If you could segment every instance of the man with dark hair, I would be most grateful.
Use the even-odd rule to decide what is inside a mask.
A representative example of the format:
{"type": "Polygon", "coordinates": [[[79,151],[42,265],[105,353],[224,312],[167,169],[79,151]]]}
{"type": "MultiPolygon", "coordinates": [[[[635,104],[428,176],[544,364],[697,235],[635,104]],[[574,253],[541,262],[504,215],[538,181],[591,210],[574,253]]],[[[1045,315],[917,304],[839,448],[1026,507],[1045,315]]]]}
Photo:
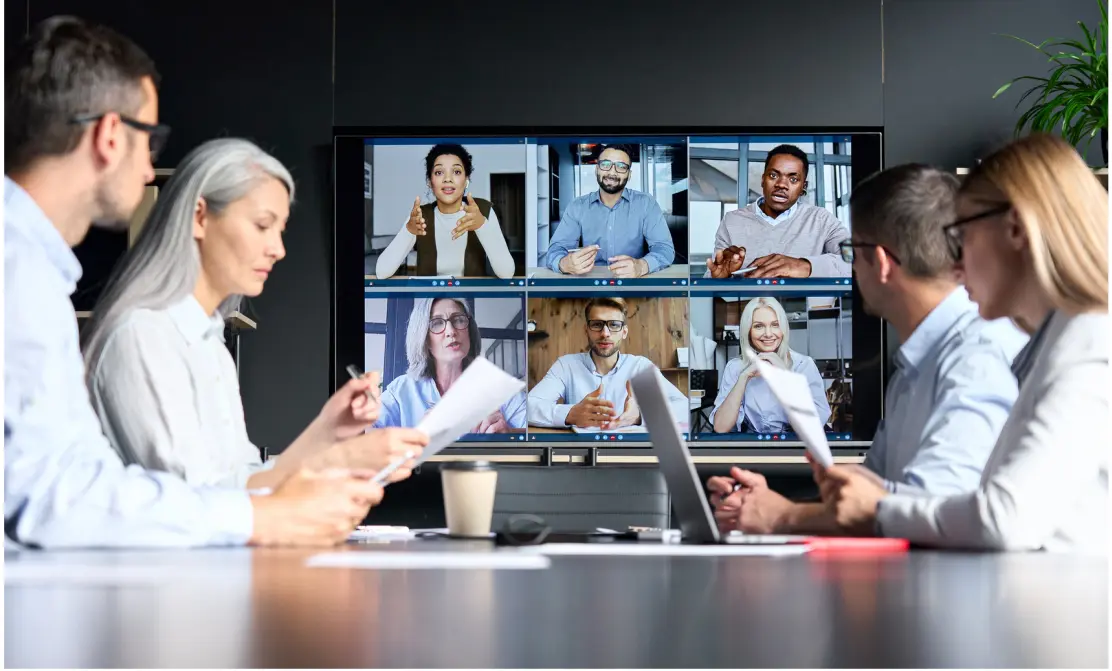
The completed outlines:
{"type": "Polygon", "coordinates": [[[340,543],[382,495],[382,489],[348,473],[295,474],[269,495],[237,490],[192,487],[174,475],[125,466],[107,441],[89,401],[71,296],[82,269],[70,248],[83,240],[92,222],[115,228],[128,220],[140,202],[145,184],[154,178],[153,158],[169,130],[158,122],[157,74],[152,61],[137,45],[111,30],[67,16],[42,21],[6,62],[4,231],[5,239],[4,427],[5,431],[5,541],[41,547],[238,545],[245,544],[315,545],[340,543]]]}
{"type": "Polygon", "coordinates": [[[675,256],[675,249],[662,210],[654,197],[626,187],[630,176],[633,148],[622,144],[603,147],[596,165],[596,178],[600,189],[574,199],[564,211],[549,245],[546,264],[552,271],[572,275],[586,275],[596,266],[607,266],[614,277],[634,278],[658,271],[672,264],[675,256]]]}
{"type": "Polygon", "coordinates": [[[646,369],[654,369],[667,394],[673,417],[678,422],[686,422],[689,412],[688,400],[677,388],[666,380],[651,360],[645,357],[620,352],[621,344],[628,336],[628,307],[624,298],[598,297],[587,301],[583,312],[588,351],[560,356],[546,374],[530,391],[527,400],[528,423],[535,426],[557,428],[577,427],[610,430],[643,425],[638,405],[632,393],[630,379],[646,369]]]}
{"type": "Polygon", "coordinates": [[[796,146],[783,144],[768,152],[762,177],[763,196],[754,203],[730,212],[723,217],[716,235],[713,255],[707,260],[708,276],[721,279],[747,267],[753,268],[743,275],[748,278],[821,277],[850,277],[850,265],[840,258],[839,244],[850,236],[844,225],[825,208],[799,202],[807,187],[808,156],[796,146]]]}
{"type": "MultiPolygon", "coordinates": [[[[887,388],[885,415],[861,470],[891,492],[951,495],[974,489],[1019,391],[1010,364],[1028,338],[1006,319],[987,323],[956,278],[942,227],[954,220],[958,180],[951,174],[923,165],[904,165],[881,172],[862,183],[852,196],[853,239],[842,244],[841,253],[854,267],[866,311],[891,323],[903,343],[895,357],[896,371],[887,388]]],[[[769,489],[762,475],[734,468],[730,478],[714,477],[708,482],[720,527],[751,532],[833,532],[837,528],[820,503],[793,503],[769,489]]]]}

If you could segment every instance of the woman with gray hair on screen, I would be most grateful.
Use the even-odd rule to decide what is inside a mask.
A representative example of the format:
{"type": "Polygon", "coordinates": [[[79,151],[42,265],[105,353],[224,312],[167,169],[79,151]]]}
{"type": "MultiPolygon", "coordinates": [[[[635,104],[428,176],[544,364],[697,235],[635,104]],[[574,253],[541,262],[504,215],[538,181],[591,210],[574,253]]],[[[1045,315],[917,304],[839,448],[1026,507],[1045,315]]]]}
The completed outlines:
{"type": "Polygon", "coordinates": [[[807,379],[818,417],[823,424],[830,420],[831,410],[825,394],[825,386],[813,358],[789,349],[790,331],[787,316],[780,302],[770,296],[751,299],[743,311],[740,321],[740,332],[742,340],[740,357],[730,361],[726,366],[711,415],[711,419],[715,433],[749,432],[758,433],[777,433],[791,430],[786,413],[764,380],[760,376],[756,361],[762,359],[775,366],[804,375],[807,379]]]}
{"type": "MultiPolygon", "coordinates": [[[[376,427],[414,427],[459,378],[470,363],[480,355],[482,344],[481,335],[471,307],[466,300],[447,298],[417,298],[409,318],[405,346],[409,370],[391,381],[383,393],[376,427]]],[[[525,392],[520,391],[473,429],[471,433],[501,433],[524,428],[526,420],[525,392]]]]}
{"type": "Polygon", "coordinates": [[[303,433],[276,458],[263,465],[259,450],[248,439],[235,367],[223,342],[224,318],[237,308],[242,296],[259,296],[270,273],[286,252],[282,242],[295,186],[288,170],[277,160],[246,140],[220,139],[204,143],[185,157],[164,189],[135,244],[114,271],[82,336],[88,389],[106,435],[125,462],[178,474],[192,484],[256,488],[274,487],[298,469],[336,467],[376,469],[416,446],[418,453],[428,438],[416,431],[360,436],[377,417],[378,403],[367,393],[378,385],[372,377],[351,381],[335,393],[303,433]]]}

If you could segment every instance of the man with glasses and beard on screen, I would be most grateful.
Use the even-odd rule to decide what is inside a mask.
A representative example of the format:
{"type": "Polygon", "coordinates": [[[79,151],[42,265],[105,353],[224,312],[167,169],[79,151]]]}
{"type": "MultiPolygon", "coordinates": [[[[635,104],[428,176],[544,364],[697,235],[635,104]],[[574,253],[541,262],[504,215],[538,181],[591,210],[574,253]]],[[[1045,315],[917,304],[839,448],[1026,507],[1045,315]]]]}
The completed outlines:
{"type": "Polygon", "coordinates": [[[570,275],[585,275],[596,266],[607,266],[614,277],[636,278],[658,271],[674,263],[675,249],[663,213],[655,198],[645,193],[628,188],[634,148],[623,144],[602,147],[596,166],[596,177],[599,189],[575,199],[565,210],[549,246],[546,264],[552,271],[570,275]]]}
{"type": "Polygon", "coordinates": [[[541,381],[530,391],[526,402],[529,425],[551,428],[591,428],[604,431],[619,430],[643,424],[638,405],[632,393],[630,379],[647,368],[655,369],[662,385],[667,391],[668,402],[674,419],[679,422],[687,421],[688,399],[665,378],[649,358],[620,352],[621,343],[629,335],[626,300],[620,298],[600,297],[589,300],[584,308],[585,328],[589,351],[560,356],[541,381]]]}

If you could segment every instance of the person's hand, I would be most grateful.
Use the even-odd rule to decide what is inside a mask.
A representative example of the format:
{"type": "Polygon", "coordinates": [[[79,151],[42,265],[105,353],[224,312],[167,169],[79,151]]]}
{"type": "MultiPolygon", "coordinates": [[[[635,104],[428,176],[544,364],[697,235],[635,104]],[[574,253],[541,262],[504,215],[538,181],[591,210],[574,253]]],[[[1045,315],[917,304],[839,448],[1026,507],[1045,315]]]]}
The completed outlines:
{"type": "Polygon", "coordinates": [[[600,248],[598,245],[590,245],[574,251],[570,252],[560,260],[559,265],[561,272],[572,275],[582,275],[587,273],[593,268],[596,256],[600,248]]]}
{"type": "Polygon", "coordinates": [[[465,233],[479,229],[486,221],[479,208],[470,194],[466,195],[466,203],[463,207],[464,214],[457,222],[451,233],[452,240],[457,239],[465,233]]]}
{"type": "Polygon", "coordinates": [[[601,399],[604,385],[600,384],[598,388],[588,394],[578,403],[573,406],[569,411],[565,421],[566,425],[582,427],[600,427],[614,419],[616,415],[612,401],[601,399]]]}
{"type": "Polygon", "coordinates": [[[641,419],[640,410],[632,391],[631,382],[627,381],[626,387],[627,395],[622,412],[615,420],[603,423],[602,428],[607,429],[616,429],[635,425],[639,423],[641,419]]]}
{"type": "Polygon", "coordinates": [[[648,274],[648,263],[643,259],[635,259],[626,255],[621,255],[608,258],[609,269],[615,277],[624,278],[636,278],[648,274]]]}
{"type": "Polygon", "coordinates": [[[755,259],[752,263],[755,269],[747,274],[747,278],[806,278],[811,276],[811,263],[805,259],[792,257],[779,254],[772,254],[755,259]]]}
{"type": "Polygon", "coordinates": [[[502,410],[496,410],[483,420],[473,429],[472,433],[478,433],[485,434],[507,432],[510,428],[501,411],[502,410]]]}
{"type": "Polygon", "coordinates": [[[406,462],[389,476],[388,482],[397,482],[407,479],[410,475],[415,463],[428,443],[429,436],[419,429],[393,427],[373,430],[337,443],[319,455],[308,460],[305,467],[320,470],[340,468],[380,471],[396,460],[408,457],[406,462]]]}
{"type": "Polygon", "coordinates": [[[732,477],[714,476],[708,480],[707,487],[710,494],[709,501],[714,510],[714,517],[720,532],[724,534],[737,529],[738,516],[743,494],[742,490],[735,490],[736,481],[732,477]]]}
{"type": "Polygon", "coordinates": [[[759,474],[734,467],[731,471],[731,476],[742,485],[740,507],[735,516],[737,528],[746,533],[765,534],[777,533],[782,527],[786,517],[793,505],[791,501],[768,487],[766,479],[759,474]]]}
{"type": "Polygon", "coordinates": [[[707,261],[707,266],[712,278],[721,279],[725,279],[730,277],[732,273],[742,268],[745,258],[746,248],[737,246],[731,246],[718,250],[707,261]]]}
{"type": "Polygon", "coordinates": [[[415,200],[406,224],[406,229],[412,234],[418,236],[422,236],[426,234],[426,223],[421,211],[419,195],[415,200]]]}
{"type": "Polygon", "coordinates": [[[876,484],[872,479],[856,471],[840,466],[833,466],[825,470],[820,492],[824,503],[840,528],[853,535],[870,536],[875,534],[875,521],[879,501],[889,495],[885,488],[876,484]]]}
{"type": "Polygon", "coordinates": [[[370,508],[382,500],[384,493],[382,487],[371,482],[368,473],[337,469],[318,472],[302,469],[289,477],[269,495],[252,496],[253,526],[249,544],[257,546],[330,546],[343,543],[352,531],[366,516],[370,508]]]}
{"type": "Polygon", "coordinates": [[[779,355],[774,352],[763,352],[758,354],[758,358],[774,366],[783,370],[788,370],[787,364],[784,361],[779,355]]]}
{"type": "Polygon", "coordinates": [[[350,380],[328,400],[314,421],[314,428],[320,439],[330,443],[344,440],[362,433],[377,420],[381,404],[380,399],[380,374],[376,371],[372,371],[355,380],[350,380]]]}

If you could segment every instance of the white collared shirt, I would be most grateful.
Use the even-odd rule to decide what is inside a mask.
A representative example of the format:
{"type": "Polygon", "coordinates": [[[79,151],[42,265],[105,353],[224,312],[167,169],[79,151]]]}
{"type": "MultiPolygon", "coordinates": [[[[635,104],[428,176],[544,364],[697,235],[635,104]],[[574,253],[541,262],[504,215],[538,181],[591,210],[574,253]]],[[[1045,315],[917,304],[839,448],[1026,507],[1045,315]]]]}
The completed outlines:
{"type": "Polygon", "coordinates": [[[223,341],[224,323],[219,316],[207,315],[192,294],[165,309],[139,309],[124,317],[109,335],[89,383],[93,404],[110,441],[126,463],[136,463],[150,469],[165,470],[185,478],[191,484],[243,488],[249,476],[263,468],[259,451],[248,438],[234,363],[223,341]]]}
{"type": "Polygon", "coordinates": [[[240,545],[248,541],[252,530],[252,506],[246,490],[191,487],[171,474],[124,466],[102,433],[85,388],[85,370],[79,349],[77,325],[70,296],[82,271],[79,262],[41,208],[21,187],[5,177],[4,208],[4,503],[5,537],[23,544],[49,548],[100,547],[184,547],[206,545],[240,545]]]}

